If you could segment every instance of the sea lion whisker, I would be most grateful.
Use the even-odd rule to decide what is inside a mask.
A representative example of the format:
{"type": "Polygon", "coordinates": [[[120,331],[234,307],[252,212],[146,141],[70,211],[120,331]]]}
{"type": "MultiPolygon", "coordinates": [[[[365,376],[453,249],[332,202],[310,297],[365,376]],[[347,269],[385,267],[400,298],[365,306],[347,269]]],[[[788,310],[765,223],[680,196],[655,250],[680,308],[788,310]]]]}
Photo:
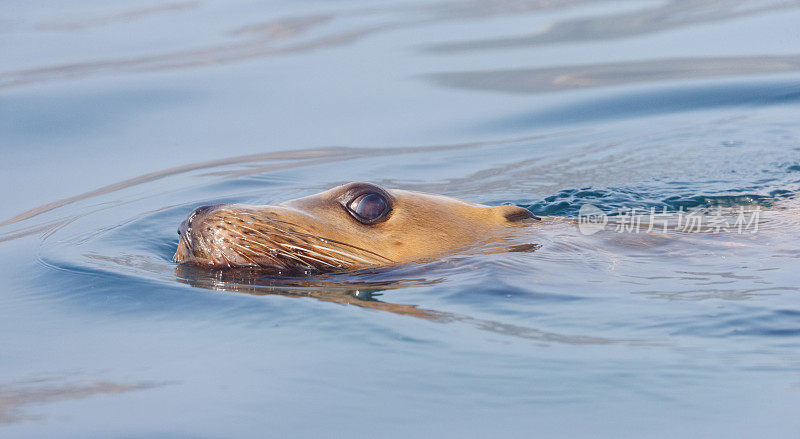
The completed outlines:
{"type": "Polygon", "coordinates": [[[363,258],[361,258],[352,254],[345,253],[341,251],[336,250],[330,247],[321,246],[313,244],[310,244],[312,247],[320,249],[324,249],[325,251],[329,251],[335,253],[358,260],[358,261],[368,263],[372,263],[374,262],[363,258]]]}
{"type": "MultiPolygon", "coordinates": [[[[290,235],[288,234],[300,236],[337,244],[343,246],[349,247],[385,260],[389,262],[395,262],[379,254],[363,248],[350,244],[336,240],[294,230],[288,230],[275,227],[273,228],[280,233],[270,232],[266,232],[254,229],[250,227],[241,225],[236,226],[241,227],[251,230],[264,236],[267,234],[279,236],[290,235]]],[[[287,224],[293,227],[298,227],[294,224],[289,222],[270,219],[269,222],[278,222],[283,224],[287,224]]]]}
{"type": "MultiPolygon", "coordinates": [[[[314,265],[308,263],[308,261],[302,258],[303,256],[334,268],[337,265],[308,256],[290,253],[277,248],[281,244],[273,241],[270,242],[276,247],[270,247],[258,242],[250,241],[248,242],[262,248],[269,253],[273,253],[280,254],[280,256],[291,259],[309,265],[314,265]]],[[[256,251],[249,247],[236,243],[237,246],[247,249],[257,256],[258,254],[256,251]]],[[[259,265],[259,264],[251,260],[255,265],[259,265]]]]}
{"type": "MultiPolygon", "coordinates": [[[[281,241],[272,239],[271,236],[275,236],[279,237],[284,238],[288,235],[291,235],[303,237],[312,237],[314,236],[289,230],[285,230],[277,228],[274,229],[281,233],[269,232],[242,225],[237,225],[237,226],[251,231],[261,236],[270,242],[275,245],[280,245],[284,244],[281,241]]],[[[238,235],[245,239],[247,238],[240,234],[238,235]]]]}
{"type": "Polygon", "coordinates": [[[293,255],[300,260],[301,260],[306,264],[313,267],[315,265],[311,263],[309,261],[315,261],[325,265],[329,267],[337,267],[337,265],[332,264],[328,262],[317,259],[311,256],[306,254],[301,254],[303,255],[297,254],[299,255],[293,255]]]}
{"type": "MultiPolygon", "coordinates": [[[[276,227],[269,225],[275,230],[274,232],[254,229],[250,227],[238,225],[242,227],[252,231],[266,238],[269,236],[287,237],[285,236],[292,235],[298,237],[319,239],[323,239],[316,236],[308,233],[300,232],[293,230],[289,230],[276,227]]],[[[270,223],[273,221],[270,219],[270,223]]],[[[289,224],[289,223],[283,222],[289,224]]]]}
{"type": "MultiPolygon", "coordinates": [[[[297,262],[311,266],[314,264],[310,264],[307,259],[311,259],[332,267],[336,267],[336,265],[312,257],[308,255],[299,254],[286,251],[279,247],[283,246],[285,244],[278,242],[273,241],[271,242],[275,247],[271,248],[264,245],[260,243],[253,243],[266,249],[270,253],[289,259],[291,259],[297,262]]],[[[299,249],[304,250],[300,247],[294,247],[299,249]]]]}
{"type": "Polygon", "coordinates": [[[315,240],[321,241],[328,242],[355,249],[360,251],[382,259],[389,262],[394,262],[392,260],[372,251],[363,248],[358,246],[333,239],[328,238],[305,233],[293,231],[287,233],[293,233],[293,234],[311,238],[315,240]]]}
{"type": "MultiPolygon", "coordinates": [[[[303,227],[295,223],[294,223],[287,221],[271,218],[267,220],[271,223],[274,223],[287,225],[295,229],[297,229],[304,230],[299,232],[295,231],[294,233],[302,233],[309,234],[303,227]]],[[[283,229],[278,229],[281,230],[283,229]]]]}
{"type": "MultiPolygon", "coordinates": [[[[270,248],[272,247],[265,246],[259,243],[255,243],[258,245],[266,249],[268,253],[273,256],[273,262],[277,263],[281,260],[275,257],[281,257],[285,259],[290,259],[296,262],[307,265],[311,265],[307,261],[300,257],[300,255],[291,253],[283,250],[276,247],[270,248]]],[[[256,263],[256,265],[262,265],[257,263],[256,263]]]]}
{"type": "MultiPolygon", "coordinates": [[[[269,235],[281,236],[279,234],[275,233],[265,233],[264,231],[256,229],[243,225],[239,224],[234,225],[234,230],[239,228],[243,228],[251,231],[268,239],[269,239],[269,235]]],[[[240,236],[242,236],[241,233],[240,236]]]]}
{"type": "MultiPolygon", "coordinates": [[[[247,251],[251,254],[254,255],[258,255],[258,253],[252,249],[237,242],[232,241],[229,243],[234,246],[238,247],[247,251]]],[[[258,265],[255,261],[242,252],[237,252],[240,256],[252,264],[257,265],[258,265]]]]}
{"type": "MultiPolygon", "coordinates": [[[[282,243],[277,243],[282,246],[304,251],[319,256],[338,262],[344,264],[347,262],[340,259],[311,250],[307,248],[290,244],[282,243]]],[[[333,251],[335,250],[329,249],[325,249],[328,250],[333,251]]],[[[342,253],[344,256],[349,256],[343,253],[342,253]]],[[[364,262],[368,262],[370,261],[362,260],[364,262]]],[[[357,257],[353,257],[357,259],[357,257]]],[[[337,252],[340,253],[342,252],[337,252]]]]}
{"type": "MultiPolygon", "coordinates": [[[[273,232],[268,232],[243,225],[239,224],[235,226],[250,230],[263,236],[270,235],[280,236],[291,235],[299,236],[327,242],[331,242],[343,246],[352,248],[382,259],[389,262],[395,262],[390,259],[379,254],[357,246],[336,240],[293,230],[287,230],[276,227],[272,227],[279,233],[273,232]]],[[[299,227],[291,222],[269,219],[269,223],[278,223],[287,224],[293,227],[299,227]]],[[[363,262],[371,262],[364,259],[353,256],[351,256],[363,262]]],[[[314,247],[330,250],[330,248],[316,246],[314,247]]],[[[336,252],[347,257],[347,254],[342,252],[336,252]]]]}
{"type": "Polygon", "coordinates": [[[371,261],[359,257],[351,253],[348,253],[334,249],[335,248],[309,243],[303,243],[304,245],[313,247],[319,250],[322,250],[322,252],[307,247],[291,244],[287,244],[296,248],[317,256],[344,264],[347,261],[325,253],[323,252],[328,252],[337,253],[347,258],[353,259],[364,262],[370,263],[371,261]]]}
{"type": "Polygon", "coordinates": [[[313,250],[299,245],[290,244],[286,243],[277,242],[274,244],[302,251],[302,256],[314,259],[333,267],[340,266],[347,263],[347,261],[322,253],[313,250]],[[334,264],[329,261],[336,262],[334,264]]]}
{"type": "MultiPolygon", "coordinates": [[[[252,244],[256,246],[264,249],[267,253],[271,253],[276,251],[276,249],[260,243],[253,242],[252,244]]],[[[252,254],[256,255],[256,256],[260,254],[258,251],[249,246],[241,246],[252,252],[252,254]]]]}
{"type": "Polygon", "coordinates": [[[372,251],[363,248],[358,246],[331,239],[325,238],[319,238],[329,242],[334,243],[364,252],[376,257],[380,258],[388,262],[393,263],[395,262],[391,259],[372,251]]]}
{"type": "Polygon", "coordinates": [[[324,264],[330,267],[341,267],[341,265],[332,264],[326,261],[321,260],[313,257],[309,255],[303,255],[304,258],[310,259],[317,262],[324,264]]]}
{"type": "MultiPolygon", "coordinates": [[[[307,259],[310,259],[332,267],[337,267],[337,265],[331,263],[314,257],[308,254],[292,253],[277,247],[269,250],[281,256],[301,262],[310,265],[314,265],[308,263],[307,259]]],[[[318,256],[326,257],[326,255],[319,254],[300,247],[287,245],[318,256]]],[[[277,246],[283,246],[285,243],[273,242],[277,246]]],[[[343,263],[345,262],[334,258],[331,259],[343,263]]]]}
{"type": "MultiPolygon", "coordinates": [[[[219,254],[224,260],[227,265],[227,268],[229,268],[233,267],[233,265],[229,259],[224,253],[225,252],[219,252],[219,254]]],[[[212,259],[213,261],[213,258],[212,259]]]]}
{"type": "MultiPolygon", "coordinates": [[[[314,264],[310,263],[307,259],[314,259],[307,255],[295,254],[288,252],[283,251],[279,253],[287,258],[309,267],[314,267],[314,264]]],[[[324,263],[329,266],[334,267],[332,264],[324,263]]]]}

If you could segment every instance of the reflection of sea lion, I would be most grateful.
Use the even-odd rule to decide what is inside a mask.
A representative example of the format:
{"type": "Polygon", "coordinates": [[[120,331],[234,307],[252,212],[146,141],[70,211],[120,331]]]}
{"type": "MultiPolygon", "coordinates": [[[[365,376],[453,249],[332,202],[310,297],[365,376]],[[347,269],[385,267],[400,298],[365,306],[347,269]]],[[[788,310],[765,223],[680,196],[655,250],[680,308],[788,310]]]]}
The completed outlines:
{"type": "Polygon", "coordinates": [[[387,278],[383,272],[362,272],[357,275],[343,274],[320,277],[285,277],[263,276],[259,269],[245,268],[237,268],[224,270],[209,270],[185,264],[174,267],[178,282],[200,288],[259,296],[274,295],[295,298],[311,298],[325,302],[340,304],[345,304],[443,323],[458,322],[471,325],[480,330],[487,331],[497,334],[548,343],[589,344],[607,344],[625,342],[639,342],[633,339],[615,339],[575,334],[562,334],[530,327],[477,318],[466,315],[420,307],[416,305],[388,302],[380,300],[384,291],[413,286],[435,285],[442,280],[411,279],[400,277],[387,278]]]}
{"type": "Polygon", "coordinates": [[[195,210],[179,228],[179,244],[174,261],[212,268],[257,266],[272,269],[281,274],[300,274],[352,270],[383,266],[439,256],[482,240],[500,237],[511,227],[536,217],[527,210],[516,206],[487,206],[438,195],[399,190],[388,190],[368,183],[352,183],[311,196],[269,206],[235,205],[204,206],[195,210]]]}

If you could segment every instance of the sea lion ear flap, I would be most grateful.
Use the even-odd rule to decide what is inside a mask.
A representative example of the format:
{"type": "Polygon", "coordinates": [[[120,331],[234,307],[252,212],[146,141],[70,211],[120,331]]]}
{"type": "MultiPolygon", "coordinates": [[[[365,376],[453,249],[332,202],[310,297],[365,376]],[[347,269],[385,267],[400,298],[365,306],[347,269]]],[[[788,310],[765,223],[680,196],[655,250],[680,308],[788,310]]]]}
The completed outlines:
{"type": "Polygon", "coordinates": [[[512,205],[501,205],[493,208],[508,222],[517,222],[530,219],[535,220],[539,220],[542,219],[536,216],[528,210],[524,208],[518,206],[512,205]]]}

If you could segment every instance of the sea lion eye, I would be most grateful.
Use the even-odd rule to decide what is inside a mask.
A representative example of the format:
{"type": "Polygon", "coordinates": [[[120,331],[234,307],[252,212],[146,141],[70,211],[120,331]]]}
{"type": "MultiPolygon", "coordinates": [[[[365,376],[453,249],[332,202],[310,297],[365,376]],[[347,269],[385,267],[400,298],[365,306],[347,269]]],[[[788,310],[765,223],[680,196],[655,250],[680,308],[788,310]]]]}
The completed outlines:
{"type": "Polygon", "coordinates": [[[364,223],[372,223],[376,221],[386,214],[389,209],[389,203],[384,196],[377,193],[367,193],[359,196],[352,200],[347,206],[351,213],[360,221],[364,223]]]}

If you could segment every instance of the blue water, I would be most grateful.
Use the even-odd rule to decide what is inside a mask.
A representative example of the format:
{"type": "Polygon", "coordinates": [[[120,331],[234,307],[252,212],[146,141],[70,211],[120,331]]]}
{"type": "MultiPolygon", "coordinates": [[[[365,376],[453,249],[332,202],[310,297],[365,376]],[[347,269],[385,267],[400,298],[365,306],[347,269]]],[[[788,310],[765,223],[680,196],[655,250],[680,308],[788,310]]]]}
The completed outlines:
{"type": "Polygon", "coordinates": [[[0,14],[0,175],[0,268],[0,436],[17,438],[482,437],[796,437],[800,431],[800,276],[800,205],[795,194],[800,186],[800,1],[484,1],[380,2],[122,1],[36,2],[11,0],[0,14]],[[189,269],[172,264],[177,226],[194,207],[214,202],[274,203],[359,179],[393,187],[445,194],[487,204],[515,203],[543,216],[574,218],[586,202],[612,214],[623,209],[762,208],[764,224],[755,234],[649,236],[609,233],[585,237],[569,224],[544,228],[530,239],[542,246],[533,252],[463,254],[388,269],[303,279],[271,279],[189,269]]]}

